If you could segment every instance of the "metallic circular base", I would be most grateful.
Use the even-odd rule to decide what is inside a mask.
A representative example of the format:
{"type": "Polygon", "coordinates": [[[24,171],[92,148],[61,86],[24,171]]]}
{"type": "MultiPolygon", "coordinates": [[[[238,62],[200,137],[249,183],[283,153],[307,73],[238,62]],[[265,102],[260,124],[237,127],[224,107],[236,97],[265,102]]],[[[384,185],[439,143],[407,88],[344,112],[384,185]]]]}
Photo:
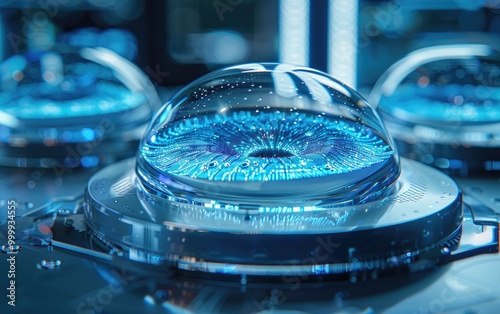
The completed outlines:
{"type": "Polygon", "coordinates": [[[462,198],[457,186],[450,178],[438,171],[414,161],[403,159],[398,192],[380,201],[351,206],[344,205],[319,208],[313,205],[294,208],[284,207],[271,212],[250,210],[238,208],[228,209],[217,208],[217,204],[192,204],[173,197],[166,199],[145,193],[135,174],[135,162],[131,158],[105,168],[92,177],[87,186],[85,213],[88,225],[94,234],[105,244],[122,253],[131,260],[157,265],[175,266],[180,269],[213,273],[252,275],[324,275],[347,274],[366,271],[382,271],[404,267],[411,270],[427,268],[439,262],[440,257],[450,254],[458,244],[460,238],[462,217],[462,198]]]}
{"type": "MultiPolygon", "coordinates": [[[[447,131],[436,128],[414,125],[410,123],[405,123],[388,116],[383,115],[387,126],[394,138],[401,156],[416,160],[440,169],[448,174],[464,177],[474,174],[496,173],[500,171],[500,151],[498,148],[500,144],[498,134],[484,132],[483,134],[474,131],[464,132],[463,128],[455,130],[447,131]]],[[[488,130],[488,126],[483,129],[488,130]]]]}

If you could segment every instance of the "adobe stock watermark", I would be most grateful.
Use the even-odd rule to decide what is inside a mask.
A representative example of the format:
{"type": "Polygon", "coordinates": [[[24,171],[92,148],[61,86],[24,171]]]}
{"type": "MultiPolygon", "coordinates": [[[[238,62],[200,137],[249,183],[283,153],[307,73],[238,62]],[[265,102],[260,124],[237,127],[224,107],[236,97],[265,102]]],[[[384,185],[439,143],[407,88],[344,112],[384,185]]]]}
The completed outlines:
{"type": "Polygon", "coordinates": [[[7,274],[8,282],[7,293],[6,298],[8,299],[7,303],[9,306],[16,307],[16,256],[20,249],[20,248],[16,243],[16,222],[15,220],[17,207],[17,203],[13,200],[8,200],[7,205],[7,244],[1,247],[2,252],[7,253],[7,261],[9,266],[7,274]]]}
{"type": "Polygon", "coordinates": [[[161,70],[160,68],[160,64],[156,64],[155,68],[153,69],[150,65],[146,66],[143,70],[153,79],[156,84],[161,85],[161,83],[163,83],[165,78],[167,78],[170,74],[170,72],[166,72],[161,70]]]}
{"type": "Polygon", "coordinates": [[[84,300],[79,303],[76,307],[75,312],[78,314],[88,314],[101,313],[105,312],[106,306],[110,305],[115,297],[124,293],[131,282],[135,280],[136,276],[129,275],[122,272],[122,275],[115,270],[111,270],[111,275],[115,280],[107,285],[90,293],[83,297],[84,300]]]}
{"type": "Polygon", "coordinates": [[[17,34],[10,32],[7,37],[15,53],[19,53],[21,44],[25,45],[30,41],[41,34],[37,31],[50,25],[50,19],[55,17],[58,13],[61,6],[69,1],[65,0],[38,0],[36,3],[36,7],[41,8],[34,12],[30,19],[24,15],[21,18],[22,25],[21,32],[23,34],[17,34]]]}
{"type": "Polygon", "coordinates": [[[373,38],[377,37],[383,33],[386,28],[398,28],[399,36],[404,37],[411,37],[418,32],[421,27],[421,17],[419,12],[415,11],[412,12],[412,18],[404,19],[407,15],[401,5],[399,0],[393,0],[388,2],[377,5],[372,5],[364,7],[360,13],[361,16],[365,16],[366,23],[364,25],[360,25],[358,44],[358,48],[366,48],[372,42],[373,38]]]}
{"type": "Polygon", "coordinates": [[[440,290],[436,297],[432,299],[429,303],[422,305],[417,310],[412,313],[415,314],[428,314],[433,313],[431,314],[441,313],[445,312],[447,306],[457,301],[457,299],[461,297],[460,291],[455,288],[455,283],[451,282],[446,282],[444,288],[440,290]]]}
{"type": "MultiPolygon", "coordinates": [[[[299,276],[282,276],[282,282],[290,285],[288,289],[284,290],[280,289],[272,289],[269,296],[259,302],[256,299],[253,304],[259,312],[274,310],[276,306],[284,304],[287,299],[286,292],[292,292],[298,290],[300,287],[302,282],[308,279],[310,275],[303,275],[299,276]]],[[[319,236],[316,239],[317,245],[312,252],[311,256],[304,259],[301,264],[304,265],[311,265],[311,267],[318,266],[318,273],[320,273],[324,263],[331,257],[335,250],[339,248],[341,244],[336,242],[332,242],[331,236],[329,234],[326,238],[319,236]]]]}
{"type": "Polygon", "coordinates": [[[244,0],[213,0],[212,4],[221,22],[224,21],[224,15],[228,12],[232,12],[234,11],[235,7],[239,6],[243,1],[244,0]]]}
{"type": "Polygon", "coordinates": [[[498,280],[499,276],[494,275],[500,263],[498,257],[486,257],[488,258],[477,260],[472,260],[465,263],[456,268],[452,268],[440,279],[443,283],[439,289],[433,289],[431,293],[432,297],[425,302],[421,302],[419,307],[414,310],[411,314],[433,314],[454,312],[461,309],[469,309],[471,313],[481,312],[481,304],[498,301],[499,296],[498,291],[498,280]]]}

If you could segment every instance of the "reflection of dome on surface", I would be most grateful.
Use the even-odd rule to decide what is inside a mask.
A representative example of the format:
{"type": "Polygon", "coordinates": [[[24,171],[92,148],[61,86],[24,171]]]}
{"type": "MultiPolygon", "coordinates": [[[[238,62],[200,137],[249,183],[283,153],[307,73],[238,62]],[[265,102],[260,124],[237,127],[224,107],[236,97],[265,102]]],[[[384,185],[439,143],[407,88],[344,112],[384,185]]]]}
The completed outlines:
{"type": "Polygon", "coordinates": [[[220,70],[203,77],[184,88],[164,106],[154,120],[140,148],[138,171],[146,186],[167,195],[171,194],[193,200],[208,199],[224,203],[271,206],[274,200],[282,205],[285,197],[291,207],[293,203],[331,204],[336,203],[356,203],[376,198],[387,193],[399,174],[397,155],[377,114],[356,92],[323,73],[307,68],[273,64],[250,64],[220,70]],[[256,200],[259,196],[266,199],[256,200]]]}
{"type": "Polygon", "coordinates": [[[114,138],[117,142],[123,132],[129,133],[144,125],[150,118],[152,110],[151,106],[155,106],[158,101],[155,90],[149,81],[134,65],[110,51],[102,48],[85,48],[81,49],[60,47],[56,50],[46,51],[31,51],[25,54],[12,56],[0,64],[2,80],[0,84],[0,100],[2,104],[0,111],[0,142],[11,151],[3,153],[2,164],[12,164],[7,159],[29,158],[28,165],[41,166],[37,159],[48,158],[62,158],[69,153],[63,150],[56,152],[58,146],[90,142],[100,143],[104,140],[114,138]],[[20,150],[27,147],[26,151],[20,150]]]}
{"type": "Polygon", "coordinates": [[[370,102],[377,106],[391,133],[396,139],[419,145],[432,145],[432,147],[413,147],[409,153],[402,142],[400,148],[403,154],[443,168],[453,167],[488,168],[487,164],[500,159],[498,153],[484,151],[490,147],[498,147],[500,143],[500,71],[500,53],[485,45],[451,45],[425,48],[414,52],[396,63],[377,82],[370,96],[370,102]],[[456,148],[460,146],[478,148],[460,151],[456,148]],[[434,145],[447,145],[447,147],[438,147],[434,145]],[[484,160],[487,155],[490,160],[484,160]],[[464,160],[470,160],[464,165],[464,160]]]}

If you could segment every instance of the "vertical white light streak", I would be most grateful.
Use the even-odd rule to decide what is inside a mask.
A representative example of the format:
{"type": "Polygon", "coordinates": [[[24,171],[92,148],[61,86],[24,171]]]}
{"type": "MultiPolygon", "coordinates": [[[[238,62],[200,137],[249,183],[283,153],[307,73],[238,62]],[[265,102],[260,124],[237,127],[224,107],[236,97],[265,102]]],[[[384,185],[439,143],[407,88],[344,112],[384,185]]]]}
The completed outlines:
{"type": "Polygon", "coordinates": [[[285,63],[307,66],[309,65],[309,36],[310,4],[309,0],[280,0],[279,15],[279,56],[280,62],[285,63]]]}
{"type": "Polygon", "coordinates": [[[357,30],[358,0],[329,0],[328,25],[328,72],[334,77],[356,89],[356,79],[357,66],[356,62],[357,54],[357,30]]]}

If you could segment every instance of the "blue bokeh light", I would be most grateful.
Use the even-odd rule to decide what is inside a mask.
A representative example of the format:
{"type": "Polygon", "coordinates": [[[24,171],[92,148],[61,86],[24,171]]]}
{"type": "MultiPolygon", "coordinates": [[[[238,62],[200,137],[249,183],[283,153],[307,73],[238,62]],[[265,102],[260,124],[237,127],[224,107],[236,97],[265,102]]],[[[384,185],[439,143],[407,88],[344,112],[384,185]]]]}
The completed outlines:
{"type": "Polygon", "coordinates": [[[100,160],[98,156],[83,156],[80,161],[81,165],[86,168],[89,168],[94,167],[98,165],[100,160]]]}
{"type": "MultiPolygon", "coordinates": [[[[136,108],[146,101],[145,95],[139,93],[135,93],[122,86],[108,82],[103,82],[95,83],[95,85],[66,87],[63,81],[60,86],[50,87],[43,83],[23,85],[14,90],[0,92],[0,100],[3,106],[2,111],[18,118],[27,119],[55,119],[73,117],[90,116],[113,113],[136,108]]],[[[68,85],[72,85],[68,81],[68,85]]]]}
{"type": "Polygon", "coordinates": [[[81,131],[82,138],[86,141],[92,141],[95,137],[96,135],[94,130],[89,128],[83,128],[81,131]]]}

